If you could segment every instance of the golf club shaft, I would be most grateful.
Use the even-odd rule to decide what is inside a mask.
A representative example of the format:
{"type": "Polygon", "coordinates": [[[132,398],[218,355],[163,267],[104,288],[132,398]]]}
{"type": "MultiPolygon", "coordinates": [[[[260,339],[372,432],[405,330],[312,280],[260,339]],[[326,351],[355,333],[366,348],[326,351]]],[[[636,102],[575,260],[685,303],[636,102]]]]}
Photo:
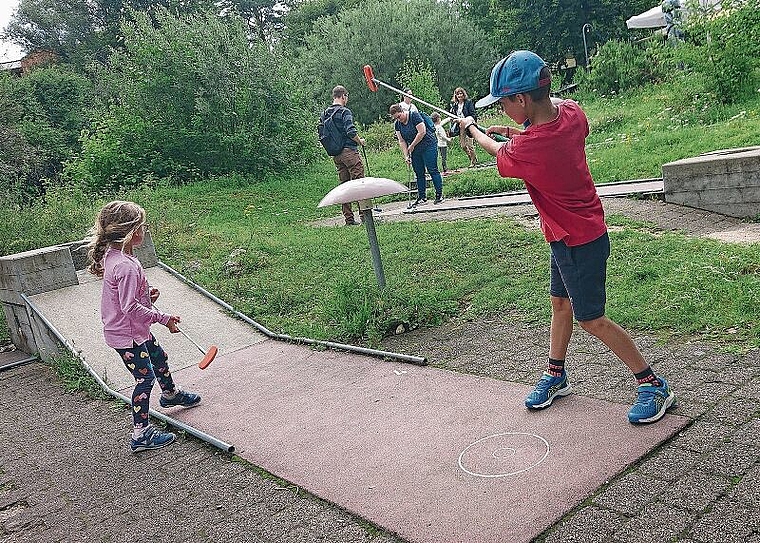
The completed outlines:
{"type": "Polygon", "coordinates": [[[364,157],[366,168],[366,177],[368,177],[371,175],[370,172],[369,165],[366,152],[365,146],[362,145],[362,150],[364,157]]]}
{"type": "MultiPolygon", "coordinates": [[[[422,104],[425,105],[433,110],[442,114],[448,117],[453,121],[457,121],[459,117],[439,107],[433,105],[421,99],[383,82],[372,76],[372,81],[377,84],[387,88],[403,96],[405,96],[422,104]]],[[[495,140],[501,142],[507,141],[507,139],[499,134],[493,134],[491,137],[495,140]]],[[[476,124],[474,126],[480,131],[484,133],[487,132],[483,128],[476,124]]]]}
{"type": "Polygon", "coordinates": [[[177,330],[194,345],[198,348],[199,351],[205,355],[207,351],[200,346],[197,342],[181,329],[177,326],[177,330]]]}
{"type": "MultiPolygon", "coordinates": [[[[192,338],[180,328],[177,326],[177,330],[195,346],[205,355],[207,351],[204,349],[192,338]]],[[[152,303],[153,307],[158,308],[154,301],[152,303]]]]}
{"type": "Polygon", "coordinates": [[[443,109],[439,107],[433,105],[421,99],[385,83],[373,77],[373,81],[377,84],[385,87],[403,96],[409,97],[409,98],[429,107],[430,108],[454,120],[458,119],[458,117],[450,112],[443,109]]]}

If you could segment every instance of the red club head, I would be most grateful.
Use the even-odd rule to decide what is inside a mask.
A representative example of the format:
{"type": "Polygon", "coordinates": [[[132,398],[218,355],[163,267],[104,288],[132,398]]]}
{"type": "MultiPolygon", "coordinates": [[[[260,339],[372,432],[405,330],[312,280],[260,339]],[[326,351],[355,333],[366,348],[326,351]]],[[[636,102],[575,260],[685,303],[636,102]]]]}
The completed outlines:
{"type": "Polygon", "coordinates": [[[213,345],[208,349],[208,351],[204,357],[199,363],[198,366],[202,370],[207,368],[214,359],[218,351],[217,346],[213,345]]]}
{"type": "Polygon", "coordinates": [[[371,65],[365,65],[363,68],[364,75],[368,85],[369,89],[373,92],[377,92],[378,88],[377,84],[375,82],[373,71],[371,65]]]}

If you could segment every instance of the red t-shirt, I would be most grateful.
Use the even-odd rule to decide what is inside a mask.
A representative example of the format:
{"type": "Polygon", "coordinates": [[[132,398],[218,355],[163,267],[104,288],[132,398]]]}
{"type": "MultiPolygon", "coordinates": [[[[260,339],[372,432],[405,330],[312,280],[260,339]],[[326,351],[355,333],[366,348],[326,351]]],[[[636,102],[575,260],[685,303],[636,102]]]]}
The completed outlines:
{"type": "Polygon", "coordinates": [[[524,181],[528,192],[540,216],[541,229],[548,242],[563,240],[569,246],[577,246],[595,240],[606,232],[603,209],[587,164],[585,152],[585,139],[589,133],[588,121],[580,106],[572,100],[565,100],[557,105],[559,112],[558,117],[549,123],[528,127],[523,134],[517,135],[499,149],[497,156],[497,165],[500,176],[520,178],[524,181]]]}

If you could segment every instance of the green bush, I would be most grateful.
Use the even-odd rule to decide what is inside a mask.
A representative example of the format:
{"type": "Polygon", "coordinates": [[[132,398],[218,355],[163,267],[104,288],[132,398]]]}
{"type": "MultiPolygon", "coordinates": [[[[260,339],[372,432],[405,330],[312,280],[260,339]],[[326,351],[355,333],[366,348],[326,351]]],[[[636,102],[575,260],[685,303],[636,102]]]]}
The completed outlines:
{"type": "Polygon", "coordinates": [[[689,18],[686,29],[689,40],[689,49],[683,52],[687,57],[686,61],[696,70],[705,75],[707,88],[714,91],[721,102],[729,104],[735,102],[742,96],[753,90],[754,71],[760,64],[760,0],[727,0],[717,12],[710,9],[699,11],[689,18]]]}
{"type": "Polygon", "coordinates": [[[393,149],[397,142],[392,124],[386,120],[379,120],[363,128],[361,132],[362,136],[366,139],[366,144],[367,148],[377,152],[393,149]]]}
{"type": "Polygon", "coordinates": [[[296,80],[292,67],[260,42],[249,43],[243,22],[234,16],[222,20],[212,13],[183,17],[174,16],[164,9],[157,9],[152,18],[142,14],[134,14],[134,23],[124,25],[124,50],[113,53],[108,65],[99,75],[107,90],[103,100],[109,106],[102,110],[96,123],[84,135],[81,154],[69,164],[66,173],[92,191],[108,190],[135,185],[154,178],[166,178],[181,183],[212,175],[236,172],[252,173],[259,177],[301,165],[312,159],[316,152],[313,121],[303,95],[305,85],[296,80]]]}
{"type": "Polygon", "coordinates": [[[26,205],[36,197],[43,195],[47,186],[59,184],[59,175],[63,169],[63,162],[79,150],[78,138],[81,131],[89,122],[88,108],[92,100],[92,86],[87,78],[62,65],[38,68],[21,77],[12,77],[7,74],[0,74],[0,205],[26,205]]]}
{"type": "Polygon", "coordinates": [[[597,93],[604,95],[619,93],[626,90],[661,81],[667,73],[667,68],[659,54],[662,48],[658,44],[648,45],[637,45],[623,41],[609,41],[601,46],[591,61],[591,70],[587,73],[580,71],[579,80],[583,85],[597,93]]]}

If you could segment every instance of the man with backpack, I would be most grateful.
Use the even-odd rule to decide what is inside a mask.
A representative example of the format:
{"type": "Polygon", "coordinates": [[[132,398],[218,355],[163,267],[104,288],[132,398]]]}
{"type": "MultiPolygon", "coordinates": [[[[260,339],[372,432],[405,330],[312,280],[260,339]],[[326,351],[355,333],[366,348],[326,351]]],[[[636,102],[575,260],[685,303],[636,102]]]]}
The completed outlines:
{"type": "MultiPolygon", "coordinates": [[[[348,93],[344,86],[338,85],[332,91],[333,103],[321,114],[318,130],[320,141],[329,155],[333,158],[338,173],[339,183],[364,177],[364,167],[358,149],[358,145],[365,146],[365,139],[358,136],[358,132],[354,124],[351,110],[346,107],[348,99],[348,93]]],[[[346,225],[357,225],[361,223],[355,219],[351,203],[346,203],[341,205],[346,225]]]]}

